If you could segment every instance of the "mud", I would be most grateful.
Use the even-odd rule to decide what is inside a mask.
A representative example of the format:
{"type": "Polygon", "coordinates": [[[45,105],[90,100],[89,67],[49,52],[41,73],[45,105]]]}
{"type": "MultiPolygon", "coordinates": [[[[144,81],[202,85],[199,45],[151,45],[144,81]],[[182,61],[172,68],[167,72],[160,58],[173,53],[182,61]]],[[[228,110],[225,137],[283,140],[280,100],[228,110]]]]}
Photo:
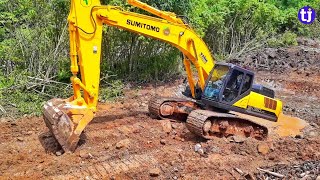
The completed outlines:
{"type": "Polygon", "coordinates": [[[285,175],[285,179],[299,178],[302,173],[309,172],[309,179],[314,179],[319,175],[320,147],[320,136],[318,127],[320,123],[320,75],[316,73],[298,72],[290,69],[284,72],[275,72],[256,70],[257,81],[276,90],[277,97],[283,100],[285,105],[284,114],[293,115],[306,120],[313,126],[313,131],[295,138],[291,137],[261,141],[253,139],[217,138],[207,141],[190,133],[182,122],[170,121],[163,122],[153,119],[148,115],[147,104],[149,98],[156,94],[167,96],[179,96],[182,80],[178,80],[166,85],[155,86],[151,84],[135,88],[125,89],[125,96],[114,102],[100,103],[96,117],[87,127],[81,138],[79,146],[74,154],[64,153],[47,129],[41,117],[26,117],[19,119],[0,119],[0,179],[117,179],[239,179],[252,178],[263,179],[268,177],[272,179],[277,177],[258,171],[258,167],[285,175]],[[199,144],[202,150],[195,152],[195,144],[199,144]]]}

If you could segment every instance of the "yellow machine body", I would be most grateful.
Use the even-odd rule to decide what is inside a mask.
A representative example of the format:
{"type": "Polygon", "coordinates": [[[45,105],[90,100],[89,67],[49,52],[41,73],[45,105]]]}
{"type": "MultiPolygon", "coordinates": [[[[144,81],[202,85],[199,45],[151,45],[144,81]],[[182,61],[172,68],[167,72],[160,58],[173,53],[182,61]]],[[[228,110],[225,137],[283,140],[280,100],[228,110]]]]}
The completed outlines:
{"type": "MultiPolygon", "coordinates": [[[[168,43],[174,46],[180,50],[184,56],[183,61],[192,95],[194,97],[196,96],[194,91],[196,82],[193,78],[191,64],[195,65],[198,75],[198,81],[199,87],[203,90],[205,86],[205,82],[215,65],[215,62],[208,48],[203,40],[186,24],[172,12],[161,11],[137,0],[128,0],[129,4],[145,10],[158,17],[149,16],[122,10],[121,7],[100,5],[100,0],[71,0],[70,13],[68,17],[70,40],[70,52],[71,64],[70,68],[73,75],[71,79],[73,87],[74,95],[66,100],[54,99],[46,103],[44,107],[44,118],[47,125],[53,133],[65,151],[74,151],[82,131],[93,118],[97,107],[100,76],[100,70],[101,48],[103,24],[126,30],[168,43]],[[80,72],[81,79],[77,78],[80,72]]],[[[282,101],[273,99],[265,101],[269,98],[254,92],[251,93],[234,104],[234,106],[245,109],[249,106],[256,107],[263,110],[271,112],[279,116],[282,110],[282,101]],[[271,103],[277,102],[276,109],[271,103]]]]}
{"type": "Polygon", "coordinates": [[[232,105],[241,108],[246,109],[249,107],[253,107],[262,110],[272,113],[274,113],[278,118],[282,111],[282,101],[265,96],[255,92],[250,92],[250,94],[239,100],[235,103],[232,105]]]}

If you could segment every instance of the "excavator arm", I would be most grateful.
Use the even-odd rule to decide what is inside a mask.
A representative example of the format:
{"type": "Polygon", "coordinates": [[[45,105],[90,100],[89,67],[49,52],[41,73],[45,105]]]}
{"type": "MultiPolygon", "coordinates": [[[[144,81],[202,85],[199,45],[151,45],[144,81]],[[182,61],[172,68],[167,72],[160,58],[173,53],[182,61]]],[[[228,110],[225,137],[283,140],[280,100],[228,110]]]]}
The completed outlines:
{"type": "MultiPolygon", "coordinates": [[[[201,38],[187,25],[183,23],[181,19],[167,15],[162,14],[158,9],[158,13],[149,6],[145,5],[143,7],[147,10],[166,19],[152,17],[135,13],[123,11],[116,7],[112,6],[108,6],[104,9],[97,10],[98,17],[106,24],[110,26],[114,26],[123,29],[146,36],[166,42],[174,46],[180,50],[183,54],[185,58],[185,62],[187,74],[191,74],[188,77],[190,86],[194,86],[194,82],[190,68],[190,62],[194,65],[197,70],[198,74],[200,87],[203,89],[205,85],[205,80],[208,76],[214,65],[214,61],[208,48],[201,38]],[[176,19],[175,22],[168,21],[172,19],[176,19]]],[[[138,1],[132,1],[135,2],[140,2],[138,1]]]]}
{"type": "Polygon", "coordinates": [[[179,49],[184,54],[184,64],[187,72],[188,80],[192,95],[195,97],[195,81],[191,69],[191,64],[194,65],[198,73],[198,83],[203,91],[205,82],[214,66],[214,61],[208,48],[201,38],[185,23],[173,13],[169,12],[161,11],[137,0],[128,0],[130,4],[145,10],[159,17],[154,17],[126,11],[116,6],[101,6],[99,0],[71,0],[70,13],[68,17],[70,40],[70,45],[71,71],[73,75],[71,79],[73,87],[74,95],[68,99],[64,100],[60,99],[53,99],[45,103],[43,111],[44,119],[46,124],[65,151],[75,151],[80,135],[89,122],[93,119],[96,110],[98,99],[100,72],[101,45],[103,24],[123,29],[169,43],[179,49]],[[80,71],[81,79],[77,77],[80,71]]]}

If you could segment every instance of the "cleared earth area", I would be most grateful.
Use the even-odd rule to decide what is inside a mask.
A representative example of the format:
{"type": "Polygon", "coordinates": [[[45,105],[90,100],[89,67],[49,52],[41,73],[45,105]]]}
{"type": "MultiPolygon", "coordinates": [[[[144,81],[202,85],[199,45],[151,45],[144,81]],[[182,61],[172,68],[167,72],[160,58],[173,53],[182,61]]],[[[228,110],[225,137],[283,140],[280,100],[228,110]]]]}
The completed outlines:
{"type": "MultiPolygon", "coordinates": [[[[168,84],[155,86],[150,84],[137,88],[126,89],[124,97],[119,99],[115,102],[100,103],[95,119],[88,125],[81,139],[80,144],[75,153],[63,153],[61,149],[48,131],[41,117],[24,117],[20,119],[2,118],[0,124],[0,179],[110,179],[248,179],[274,179],[278,178],[293,179],[316,179],[320,173],[320,135],[319,131],[320,119],[320,77],[319,68],[312,67],[297,71],[294,67],[286,68],[281,72],[268,70],[255,67],[257,82],[268,86],[276,90],[276,96],[284,101],[284,113],[304,119],[310,123],[312,130],[299,137],[275,138],[270,138],[266,141],[258,141],[254,139],[224,138],[216,138],[209,141],[196,137],[188,131],[183,122],[164,120],[160,121],[152,118],[148,115],[147,105],[150,98],[156,94],[164,96],[177,96],[182,88],[180,84],[184,80],[180,79],[168,84]]],[[[268,57],[280,61],[282,57],[277,55],[268,57]]],[[[255,66],[258,64],[249,62],[255,66]]],[[[318,66],[313,64],[308,66],[318,66]]]]}

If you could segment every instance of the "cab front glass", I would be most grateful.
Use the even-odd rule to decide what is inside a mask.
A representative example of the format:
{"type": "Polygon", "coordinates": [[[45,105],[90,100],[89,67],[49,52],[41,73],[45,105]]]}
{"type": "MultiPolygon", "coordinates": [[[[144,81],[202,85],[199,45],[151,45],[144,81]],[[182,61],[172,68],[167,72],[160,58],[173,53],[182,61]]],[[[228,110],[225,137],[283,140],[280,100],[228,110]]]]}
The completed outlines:
{"type": "Polygon", "coordinates": [[[220,93],[222,90],[225,79],[230,69],[230,67],[226,65],[216,65],[214,68],[210,78],[207,83],[203,94],[206,98],[211,99],[217,101],[219,101],[219,97],[220,93]]]}

